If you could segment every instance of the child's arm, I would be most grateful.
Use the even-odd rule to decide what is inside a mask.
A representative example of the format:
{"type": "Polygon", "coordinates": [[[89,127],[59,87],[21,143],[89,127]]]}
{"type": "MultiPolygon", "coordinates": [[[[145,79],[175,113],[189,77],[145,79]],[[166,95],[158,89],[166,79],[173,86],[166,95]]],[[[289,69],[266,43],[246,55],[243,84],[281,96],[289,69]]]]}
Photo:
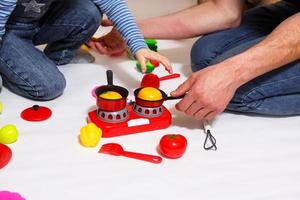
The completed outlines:
{"type": "Polygon", "coordinates": [[[5,33],[5,29],[6,23],[9,17],[13,11],[16,5],[17,1],[18,0],[1,0],[0,3],[0,45],[1,43],[2,38],[5,33]]]}
{"type": "Polygon", "coordinates": [[[156,53],[149,50],[139,29],[135,21],[133,16],[124,0],[93,0],[94,3],[99,6],[102,12],[106,14],[115,26],[130,49],[133,55],[135,55],[137,59],[141,62],[143,73],[146,69],[146,62],[144,62],[148,59],[154,59],[161,62],[165,67],[167,71],[172,72],[168,59],[165,58],[156,53]]]}

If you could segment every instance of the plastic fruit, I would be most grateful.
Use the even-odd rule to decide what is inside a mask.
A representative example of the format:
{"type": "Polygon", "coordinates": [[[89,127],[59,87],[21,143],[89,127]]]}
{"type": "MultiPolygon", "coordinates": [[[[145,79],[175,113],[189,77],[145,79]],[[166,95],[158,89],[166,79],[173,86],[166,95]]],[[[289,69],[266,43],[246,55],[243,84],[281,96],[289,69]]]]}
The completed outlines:
{"type": "Polygon", "coordinates": [[[99,128],[93,123],[88,123],[87,125],[82,127],[80,131],[80,141],[83,146],[88,147],[96,147],[99,142],[100,139],[102,135],[102,130],[99,128]]]}
{"type": "Polygon", "coordinates": [[[119,93],[112,91],[108,91],[103,93],[99,96],[104,99],[108,99],[113,100],[122,99],[122,97],[119,93]]]}
{"type": "Polygon", "coordinates": [[[139,91],[138,96],[139,99],[150,101],[157,101],[162,99],[162,93],[157,89],[153,87],[146,87],[144,88],[143,88],[139,91]]]}
{"type": "MultiPolygon", "coordinates": [[[[150,73],[154,71],[155,67],[150,61],[147,61],[146,66],[146,72],[144,73],[150,73]]],[[[142,72],[141,65],[138,61],[136,64],[136,66],[139,72],[142,72]]]]}
{"type": "Polygon", "coordinates": [[[24,198],[19,194],[14,192],[4,191],[0,191],[0,199],[3,200],[25,200],[25,198],[24,198]]]}
{"type": "Polygon", "coordinates": [[[169,158],[174,158],[172,159],[179,158],[184,154],[187,146],[187,141],[185,137],[181,135],[177,134],[167,134],[169,135],[164,135],[161,139],[159,145],[159,149],[161,154],[169,158]]]}
{"type": "Polygon", "coordinates": [[[17,141],[18,137],[19,134],[17,129],[16,126],[12,125],[13,124],[10,124],[6,125],[0,129],[0,143],[5,144],[9,144],[13,143],[17,141]]]}
{"type": "Polygon", "coordinates": [[[12,152],[10,148],[7,146],[3,144],[0,144],[0,169],[6,166],[9,162],[12,156],[12,152]]]}

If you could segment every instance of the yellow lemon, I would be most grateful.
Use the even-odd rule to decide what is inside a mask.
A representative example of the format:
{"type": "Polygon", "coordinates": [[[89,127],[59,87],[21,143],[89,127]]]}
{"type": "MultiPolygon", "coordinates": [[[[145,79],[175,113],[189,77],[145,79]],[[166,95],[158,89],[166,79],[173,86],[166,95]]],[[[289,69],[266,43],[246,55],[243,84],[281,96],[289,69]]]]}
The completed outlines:
{"type": "Polygon", "coordinates": [[[163,97],[162,98],[162,94],[158,89],[151,87],[145,87],[140,90],[138,94],[138,98],[143,99],[141,100],[153,101],[157,101],[162,99],[163,97]]]}
{"type": "Polygon", "coordinates": [[[119,93],[112,91],[109,91],[105,92],[99,95],[100,97],[104,99],[115,100],[122,99],[122,97],[119,93]]]}

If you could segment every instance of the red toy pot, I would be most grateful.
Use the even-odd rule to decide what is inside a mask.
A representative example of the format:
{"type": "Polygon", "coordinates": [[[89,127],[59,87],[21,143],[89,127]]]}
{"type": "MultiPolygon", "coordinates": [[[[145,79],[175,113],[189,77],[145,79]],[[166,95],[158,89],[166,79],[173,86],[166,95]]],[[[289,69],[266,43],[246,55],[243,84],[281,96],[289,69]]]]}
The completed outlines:
{"type": "Polygon", "coordinates": [[[110,112],[118,111],[123,109],[125,108],[127,104],[128,90],[122,87],[113,85],[113,74],[111,70],[109,70],[105,73],[107,73],[107,79],[108,85],[98,87],[95,92],[96,94],[96,102],[98,109],[110,112]],[[113,91],[119,93],[122,97],[122,99],[118,99],[114,100],[110,99],[105,99],[100,97],[101,94],[109,91],[113,91]]]}
{"type": "Polygon", "coordinates": [[[151,108],[156,107],[158,107],[164,104],[162,103],[167,100],[172,100],[181,99],[186,95],[184,95],[177,97],[173,97],[169,96],[163,91],[159,89],[157,89],[161,92],[162,96],[162,98],[163,99],[154,101],[144,100],[138,97],[138,95],[141,89],[143,89],[144,88],[139,88],[134,91],[135,101],[138,105],[145,107],[151,108]]]}

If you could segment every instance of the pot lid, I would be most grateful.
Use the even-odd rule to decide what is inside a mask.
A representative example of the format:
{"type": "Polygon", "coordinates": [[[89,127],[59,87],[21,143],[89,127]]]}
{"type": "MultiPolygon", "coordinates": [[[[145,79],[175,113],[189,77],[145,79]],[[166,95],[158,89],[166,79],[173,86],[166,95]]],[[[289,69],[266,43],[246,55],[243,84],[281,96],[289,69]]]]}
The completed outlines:
{"type": "Polygon", "coordinates": [[[0,144],[0,169],[6,166],[9,162],[12,156],[12,152],[10,148],[7,146],[3,144],[0,144]]]}
{"type": "Polygon", "coordinates": [[[24,120],[29,121],[43,121],[48,119],[52,115],[52,111],[48,108],[43,106],[35,105],[33,106],[28,108],[22,111],[21,116],[24,120]]]}

